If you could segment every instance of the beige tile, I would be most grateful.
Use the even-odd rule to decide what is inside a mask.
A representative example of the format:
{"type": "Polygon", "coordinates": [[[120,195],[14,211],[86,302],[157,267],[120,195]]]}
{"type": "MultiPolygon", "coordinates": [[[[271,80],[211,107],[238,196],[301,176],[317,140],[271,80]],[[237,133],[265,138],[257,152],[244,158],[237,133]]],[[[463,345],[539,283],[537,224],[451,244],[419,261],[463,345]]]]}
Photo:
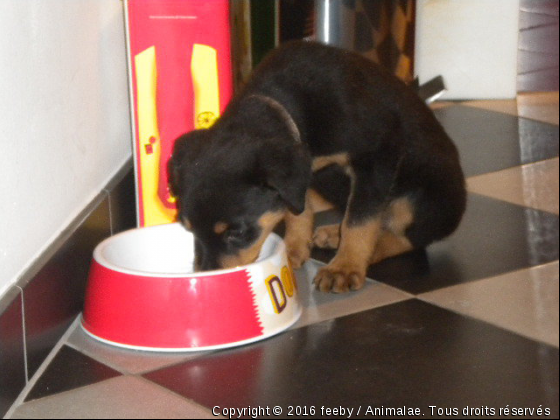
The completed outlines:
{"type": "Polygon", "coordinates": [[[523,93],[518,96],[518,110],[519,116],[557,125],[559,124],[559,92],[540,92],[538,93],[523,93]]]}
{"type": "Polygon", "coordinates": [[[182,419],[187,418],[193,418],[208,419],[213,418],[211,411],[204,408],[142,378],[130,376],[123,376],[85,387],[26,403],[17,408],[11,418],[16,419],[36,418],[41,419],[79,419],[98,418],[102,419],[149,418],[157,419],[170,418],[182,419]]]}
{"type": "Polygon", "coordinates": [[[365,287],[359,291],[343,294],[323,293],[316,290],[311,283],[318,269],[325,264],[310,259],[296,274],[298,281],[298,287],[303,307],[302,317],[292,328],[296,328],[328,320],[374,308],[410,299],[411,295],[389,286],[372,280],[368,280],[365,287]]]}
{"type": "Polygon", "coordinates": [[[538,92],[534,93],[520,93],[516,100],[494,100],[472,101],[463,102],[462,105],[464,105],[522,117],[557,125],[559,124],[559,92],[538,92]]]}
{"type": "Polygon", "coordinates": [[[432,110],[435,110],[444,108],[458,104],[456,102],[446,101],[436,101],[429,104],[429,105],[432,110]]]}
{"type": "Polygon", "coordinates": [[[559,265],[557,261],[543,266],[522,270],[492,278],[455,286],[420,295],[420,299],[465,315],[482,320],[527,337],[558,347],[559,343],[559,265]]]}
{"type": "Polygon", "coordinates": [[[128,350],[102,343],[92,338],[83,332],[82,328],[78,325],[69,337],[66,344],[99,361],[123,373],[136,374],[140,374],[183,362],[202,355],[207,354],[207,352],[184,353],[163,353],[128,350]]]}
{"type": "Polygon", "coordinates": [[[486,110],[498,112],[516,116],[518,115],[517,101],[514,99],[511,100],[490,100],[470,101],[464,102],[460,105],[463,105],[486,110]]]}
{"type": "Polygon", "coordinates": [[[549,212],[559,214],[559,159],[557,158],[530,164],[501,171],[469,178],[467,182],[468,190],[475,193],[549,212]]]}

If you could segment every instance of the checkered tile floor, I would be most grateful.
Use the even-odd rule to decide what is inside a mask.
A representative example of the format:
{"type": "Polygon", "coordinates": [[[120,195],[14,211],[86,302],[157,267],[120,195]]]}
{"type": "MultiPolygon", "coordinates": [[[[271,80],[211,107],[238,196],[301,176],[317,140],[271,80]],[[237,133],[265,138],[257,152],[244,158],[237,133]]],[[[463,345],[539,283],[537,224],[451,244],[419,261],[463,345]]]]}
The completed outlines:
{"type": "MultiPolygon", "coordinates": [[[[558,94],[521,96],[517,101],[501,101],[437,104],[434,110],[461,150],[470,193],[467,213],[461,227],[451,238],[426,250],[390,260],[371,268],[366,289],[342,296],[321,294],[311,290],[310,283],[317,268],[333,255],[317,250],[313,260],[297,273],[305,308],[302,318],[292,329],[271,339],[236,349],[207,353],[162,355],[120,350],[98,343],[85,336],[75,323],[8,414],[12,418],[211,418],[213,407],[227,408],[262,407],[281,407],[283,419],[291,413],[316,417],[341,417],[327,409],[346,408],[345,417],[370,417],[371,409],[416,409],[426,417],[462,414],[464,408],[476,410],[467,414],[513,415],[503,409],[543,409],[558,418],[559,377],[558,174],[558,94]]],[[[323,213],[317,223],[326,222],[336,216],[323,213]]],[[[527,410],[527,416],[534,417],[541,412],[527,410]]],[[[389,418],[400,412],[384,412],[389,418]]]]}

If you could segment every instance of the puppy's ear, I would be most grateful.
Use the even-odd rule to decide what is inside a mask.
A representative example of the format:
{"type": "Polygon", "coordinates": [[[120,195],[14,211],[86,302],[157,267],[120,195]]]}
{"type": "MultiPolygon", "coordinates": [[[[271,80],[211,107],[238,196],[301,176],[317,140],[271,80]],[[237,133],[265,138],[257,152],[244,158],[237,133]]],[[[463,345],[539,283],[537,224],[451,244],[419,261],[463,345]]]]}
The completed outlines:
{"type": "Polygon", "coordinates": [[[174,196],[178,197],[183,193],[182,188],[182,169],[196,158],[202,145],[204,134],[203,130],[199,130],[184,134],[175,140],[172,155],[168,162],[168,180],[171,192],[174,196]]]}
{"type": "Polygon", "coordinates": [[[277,191],[280,197],[292,213],[299,214],[303,212],[305,208],[305,199],[306,193],[311,181],[311,158],[308,152],[303,145],[292,141],[275,140],[275,141],[266,142],[261,149],[259,155],[259,172],[262,183],[277,191]]]}

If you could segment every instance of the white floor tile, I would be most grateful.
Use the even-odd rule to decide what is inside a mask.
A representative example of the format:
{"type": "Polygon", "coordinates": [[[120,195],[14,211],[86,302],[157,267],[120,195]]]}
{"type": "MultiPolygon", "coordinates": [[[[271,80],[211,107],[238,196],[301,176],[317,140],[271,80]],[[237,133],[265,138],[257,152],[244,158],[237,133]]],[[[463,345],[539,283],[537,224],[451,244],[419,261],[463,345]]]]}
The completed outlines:
{"type": "Polygon", "coordinates": [[[535,93],[522,93],[518,95],[517,99],[507,100],[495,100],[469,101],[461,104],[464,105],[492,111],[499,112],[543,122],[556,125],[559,124],[559,92],[537,92],[535,93]]]}
{"type": "Polygon", "coordinates": [[[301,269],[296,272],[299,290],[304,310],[300,320],[293,328],[296,328],[328,320],[374,308],[410,299],[412,296],[400,290],[379,282],[368,280],[364,288],[359,291],[342,294],[324,293],[315,289],[312,283],[317,271],[324,264],[310,259],[301,269]]]}
{"type": "Polygon", "coordinates": [[[102,343],[85,334],[80,326],[78,326],[68,339],[67,344],[98,361],[122,372],[133,374],[140,374],[159,369],[171,365],[180,363],[205,354],[204,352],[188,353],[162,353],[143,351],[128,350],[102,343]]]}
{"type": "Polygon", "coordinates": [[[163,388],[144,379],[130,376],[122,376],[93,385],[23,404],[17,409],[11,418],[16,419],[36,418],[41,419],[79,419],[98,418],[102,419],[149,418],[157,419],[170,418],[184,419],[189,418],[197,418],[204,419],[215,418],[211,412],[163,388]]]}
{"type": "Polygon", "coordinates": [[[523,270],[487,279],[455,286],[419,295],[420,299],[465,315],[482,320],[535,340],[559,347],[559,265],[557,261],[543,266],[523,270]]]}
{"type": "Polygon", "coordinates": [[[559,215],[559,159],[557,158],[530,164],[501,171],[469,178],[467,182],[468,190],[475,193],[495,198],[516,204],[554,213],[559,215]]]}

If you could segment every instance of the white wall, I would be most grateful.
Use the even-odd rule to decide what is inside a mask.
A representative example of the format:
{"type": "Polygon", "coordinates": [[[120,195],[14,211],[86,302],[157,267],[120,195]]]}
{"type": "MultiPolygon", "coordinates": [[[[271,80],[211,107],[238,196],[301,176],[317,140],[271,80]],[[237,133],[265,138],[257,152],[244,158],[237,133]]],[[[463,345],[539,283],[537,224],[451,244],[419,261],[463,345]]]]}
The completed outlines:
{"type": "Polygon", "coordinates": [[[518,36],[519,32],[519,0],[418,0],[418,5],[415,60],[415,71],[422,84],[439,74],[444,77],[448,90],[442,99],[477,99],[512,98],[516,97],[518,36]]]}
{"type": "Polygon", "coordinates": [[[131,155],[131,143],[122,1],[116,0],[0,0],[0,297],[57,236],[100,191],[131,155]]]}

